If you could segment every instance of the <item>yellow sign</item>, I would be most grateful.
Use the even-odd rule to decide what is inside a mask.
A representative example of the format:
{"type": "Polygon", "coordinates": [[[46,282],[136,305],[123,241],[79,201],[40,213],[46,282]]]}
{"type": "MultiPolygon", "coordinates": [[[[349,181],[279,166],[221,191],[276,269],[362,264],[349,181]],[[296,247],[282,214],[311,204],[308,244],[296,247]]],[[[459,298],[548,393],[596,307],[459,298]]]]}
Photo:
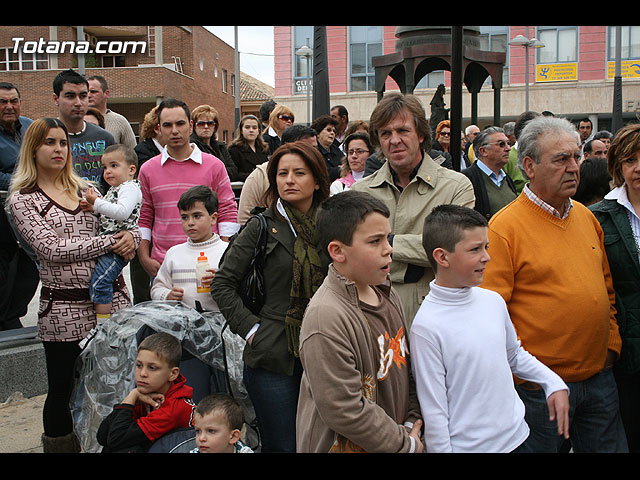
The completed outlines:
{"type": "MultiPolygon", "coordinates": [[[[620,62],[621,70],[621,78],[640,78],[640,60],[625,60],[620,62]]],[[[607,64],[607,78],[612,80],[615,76],[615,62],[610,60],[607,64]]]]}
{"type": "Polygon", "coordinates": [[[549,82],[572,81],[578,81],[577,68],[577,63],[560,63],[558,64],[542,64],[536,66],[536,82],[549,82]]]}

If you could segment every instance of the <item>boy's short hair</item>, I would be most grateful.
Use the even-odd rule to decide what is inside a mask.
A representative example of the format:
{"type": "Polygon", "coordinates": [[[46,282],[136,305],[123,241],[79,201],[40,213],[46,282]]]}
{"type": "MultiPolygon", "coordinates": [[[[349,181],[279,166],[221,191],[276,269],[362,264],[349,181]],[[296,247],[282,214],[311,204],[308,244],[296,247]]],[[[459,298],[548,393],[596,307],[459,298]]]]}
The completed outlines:
{"type": "Polygon", "coordinates": [[[134,165],[137,169],[138,165],[138,157],[134,149],[127,145],[123,144],[115,144],[107,147],[103,152],[103,156],[107,154],[112,153],[121,152],[123,155],[127,164],[130,165],[134,165]]]}
{"type": "Polygon", "coordinates": [[[348,190],[331,196],[321,204],[316,215],[316,228],[318,232],[319,240],[322,249],[326,251],[328,246],[331,241],[337,240],[348,246],[352,244],[354,231],[369,213],[379,213],[387,218],[391,217],[389,208],[381,201],[366,192],[348,190]]]}
{"type": "Polygon", "coordinates": [[[434,272],[437,272],[437,264],[433,257],[433,251],[437,248],[442,248],[450,252],[454,251],[457,244],[462,238],[464,230],[480,227],[487,227],[488,223],[485,217],[475,210],[461,205],[446,204],[435,207],[425,219],[422,236],[422,244],[434,272]]]}
{"type": "Polygon", "coordinates": [[[166,361],[170,368],[179,367],[182,355],[182,347],[178,339],[170,334],[163,332],[158,332],[148,336],[141,341],[138,348],[138,352],[142,350],[150,351],[155,353],[166,361]]]}
{"type": "Polygon", "coordinates": [[[65,83],[69,83],[78,85],[83,83],[87,88],[89,87],[88,82],[84,75],[77,72],[72,69],[68,69],[58,73],[54,78],[53,83],[53,90],[55,95],[59,96],[64,87],[63,87],[65,83]]]}
{"type": "Polygon", "coordinates": [[[220,394],[210,394],[201,399],[195,409],[195,413],[201,416],[209,414],[217,410],[222,413],[228,426],[232,430],[241,430],[244,423],[244,416],[242,408],[234,398],[228,395],[220,394]]]}
{"type": "Polygon", "coordinates": [[[204,185],[199,185],[190,188],[183,193],[180,197],[177,205],[179,210],[183,211],[192,208],[197,201],[201,201],[210,215],[218,211],[218,197],[216,193],[208,187],[204,185]]]}

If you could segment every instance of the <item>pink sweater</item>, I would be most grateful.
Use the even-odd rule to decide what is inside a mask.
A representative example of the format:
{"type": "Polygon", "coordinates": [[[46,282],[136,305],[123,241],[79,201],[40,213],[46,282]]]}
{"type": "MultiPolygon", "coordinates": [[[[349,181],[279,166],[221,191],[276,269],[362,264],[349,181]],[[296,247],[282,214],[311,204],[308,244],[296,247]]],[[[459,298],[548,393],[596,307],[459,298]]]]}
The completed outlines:
{"type": "Polygon", "coordinates": [[[166,150],[161,154],[146,161],[140,169],[139,176],[143,199],[139,221],[139,225],[144,239],[151,240],[152,244],[151,257],[161,263],[167,250],[174,245],[186,242],[187,237],[182,228],[180,216],[177,204],[181,194],[188,189],[197,185],[207,185],[217,194],[219,203],[218,222],[214,228],[214,233],[218,233],[222,236],[229,236],[237,231],[237,203],[224,164],[214,156],[201,151],[193,144],[194,150],[190,159],[183,161],[176,161],[167,156],[166,150]]]}

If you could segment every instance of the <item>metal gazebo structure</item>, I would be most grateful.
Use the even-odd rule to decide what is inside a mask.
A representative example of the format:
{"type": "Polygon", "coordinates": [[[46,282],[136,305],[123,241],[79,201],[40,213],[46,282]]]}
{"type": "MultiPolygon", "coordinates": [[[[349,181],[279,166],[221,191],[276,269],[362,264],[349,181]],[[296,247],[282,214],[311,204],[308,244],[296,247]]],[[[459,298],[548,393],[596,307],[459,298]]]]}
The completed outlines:
{"type": "MultiPolygon", "coordinates": [[[[386,78],[390,77],[396,82],[402,93],[413,93],[418,82],[430,72],[441,70],[451,71],[451,131],[461,131],[462,109],[462,83],[466,86],[471,95],[471,122],[477,124],[477,112],[478,94],[487,78],[491,77],[494,94],[494,125],[500,125],[500,97],[503,70],[506,60],[506,52],[485,51],[480,48],[479,27],[469,26],[397,26],[396,31],[396,52],[372,58],[372,63],[375,70],[375,88],[379,102],[384,94],[386,78]]],[[[451,154],[455,168],[459,171],[460,147],[459,142],[451,142],[451,154]]]]}

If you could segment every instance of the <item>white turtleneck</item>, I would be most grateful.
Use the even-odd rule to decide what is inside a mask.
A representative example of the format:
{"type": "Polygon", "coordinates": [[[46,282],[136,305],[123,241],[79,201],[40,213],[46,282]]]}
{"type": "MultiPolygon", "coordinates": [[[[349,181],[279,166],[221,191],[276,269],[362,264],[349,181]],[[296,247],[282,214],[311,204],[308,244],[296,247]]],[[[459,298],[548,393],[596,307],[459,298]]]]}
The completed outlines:
{"type": "Polygon", "coordinates": [[[153,300],[166,300],[167,296],[173,287],[180,287],[184,289],[183,303],[195,309],[195,300],[199,301],[205,311],[218,312],[219,308],[210,293],[198,293],[196,285],[196,262],[202,251],[208,259],[208,262],[211,268],[218,268],[220,258],[228,246],[227,242],[223,241],[218,234],[214,234],[209,240],[199,243],[194,243],[189,239],[185,242],[174,246],[168,249],[157,275],[154,279],[150,294],[153,300]]]}
{"type": "Polygon", "coordinates": [[[411,326],[410,339],[412,366],[425,427],[425,444],[427,452],[511,452],[525,441],[530,431],[524,419],[524,406],[514,387],[513,374],[524,380],[536,382],[542,386],[547,397],[556,391],[569,388],[557,375],[522,348],[510,319],[506,305],[499,294],[482,288],[448,288],[437,285],[435,279],[411,326]]]}

